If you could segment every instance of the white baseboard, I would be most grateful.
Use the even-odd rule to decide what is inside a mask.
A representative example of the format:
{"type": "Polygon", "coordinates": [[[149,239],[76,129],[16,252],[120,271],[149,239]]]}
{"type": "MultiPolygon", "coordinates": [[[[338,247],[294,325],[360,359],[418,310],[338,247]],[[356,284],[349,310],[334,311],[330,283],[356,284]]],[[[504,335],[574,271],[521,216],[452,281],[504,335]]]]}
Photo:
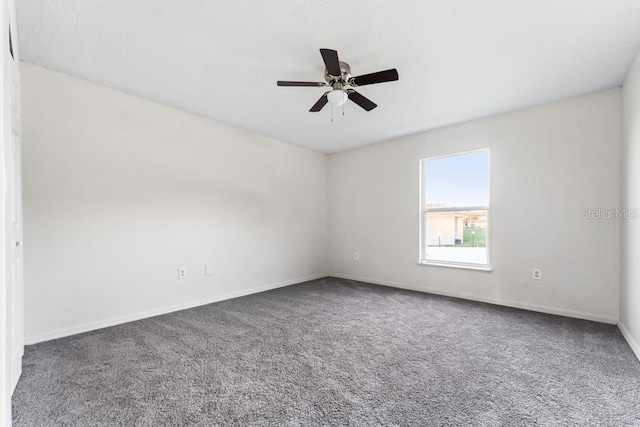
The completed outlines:
{"type": "Polygon", "coordinates": [[[638,343],[631,334],[630,332],[622,322],[618,322],[618,326],[623,335],[638,359],[640,362],[640,346],[638,343]]]}
{"type": "Polygon", "coordinates": [[[11,395],[14,392],[19,380],[22,373],[22,357],[24,354],[24,347],[23,347],[19,357],[17,357],[11,361],[11,389],[11,395]]]}
{"type": "Polygon", "coordinates": [[[66,328],[61,328],[25,338],[25,344],[29,345],[77,334],[91,331],[160,315],[205,305],[212,303],[235,298],[279,288],[329,276],[326,274],[317,274],[310,276],[286,281],[224,294],[212,296],[207,298],[178,304],[171,306],[157,308],[134,313],[127,315],[73,326],[66,328]]]}
{"type": "Polygon", "coordinates": [[[458,298],[476,301],[498,305],[563,316],[605,323],[614,325],[618,323],[618,318],[597,315],[583,312],[531,304],[502,300],[497,300],[464,293],[443,291],[438,289],[423,287],[419,287],[396,282],[386,281],[363,277],[339,274],[331,274],[330,277],[335,277],[392,287],[458,298]]]}

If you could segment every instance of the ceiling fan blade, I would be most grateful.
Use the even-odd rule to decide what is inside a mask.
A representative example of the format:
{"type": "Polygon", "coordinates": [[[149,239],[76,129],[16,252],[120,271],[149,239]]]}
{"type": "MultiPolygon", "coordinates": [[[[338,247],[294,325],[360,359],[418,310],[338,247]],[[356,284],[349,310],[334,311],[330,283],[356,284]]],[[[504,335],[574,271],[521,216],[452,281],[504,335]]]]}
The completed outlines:
{"type": "Polygon", "coordinates": [[[312,112],[318,112],[328,103],[328,99],[327,95],[329,92],[324,93],[321,98],[313,105],[309,111],[312,112]]]}
{"type": "Polygon", "coordinates": [[[277,81],[277,86],[303,87],[320,87],[327,86],[328,84],[324,82],[313,82],[293,81],[277,81]]]}
{"type": "Polygon", "coordinates": [[[353,90],[348,90],[348,95],[349,99],[358,105],[366,111],[371,111],[378,106],[370,100],[359,93],[353,90]]]}
{"type": "Polygon", "coordinates": [[[320,49],[321,54],[327,70],[329,74],[336,77],[340,77],[341,73],[339,61],[337,51],[329,49],[320,49]]]}
{"type": "Polygon", "coordinates": [[[395,81],[399,79],[398,73],[396,69],[391,69],[383,71],[377,72],[355,77],[350,80],[350,84],[354,86],[361,86],[392,81],[395,81]]]}

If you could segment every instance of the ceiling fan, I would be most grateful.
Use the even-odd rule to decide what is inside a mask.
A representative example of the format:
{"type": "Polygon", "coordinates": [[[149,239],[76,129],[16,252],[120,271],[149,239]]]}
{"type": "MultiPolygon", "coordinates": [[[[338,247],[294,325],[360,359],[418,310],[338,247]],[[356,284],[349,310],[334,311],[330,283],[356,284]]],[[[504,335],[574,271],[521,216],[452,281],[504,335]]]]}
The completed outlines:
{"type": "Polygon", "coordinates": [[[310,112],[318,112],[329,102],[336,107],[344,104],[349,99],[365,110],[370,111],[378,106],[376,104],[353,89],[355,87],[398,80],[398,73],[396,69],[391,69],[363,75],[355,77],[351,77],[351,69],[348,63],[339,61],[337,51],[329,49],[319,49],[326,67],[324,77],[326,82],[281,81],[276,82],[278,86],[302,87],[330,87],[331,89],[323,94],[321,98],[311,107],[310,112]]]}

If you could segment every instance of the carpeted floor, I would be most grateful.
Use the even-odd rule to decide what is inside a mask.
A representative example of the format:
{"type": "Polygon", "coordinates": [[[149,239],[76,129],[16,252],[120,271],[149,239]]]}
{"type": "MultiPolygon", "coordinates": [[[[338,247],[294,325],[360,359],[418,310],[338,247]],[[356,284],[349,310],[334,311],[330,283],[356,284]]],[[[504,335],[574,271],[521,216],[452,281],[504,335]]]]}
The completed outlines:
{"type": "Polygon", "coordinates": [[[14,426],[178,426],[189,425],[410,426],[558,426],[640,426],[640,364],[615,326],[542,314],[332,278],[328,278],[26,347],[24,372],[13,398],[14,426]]]}

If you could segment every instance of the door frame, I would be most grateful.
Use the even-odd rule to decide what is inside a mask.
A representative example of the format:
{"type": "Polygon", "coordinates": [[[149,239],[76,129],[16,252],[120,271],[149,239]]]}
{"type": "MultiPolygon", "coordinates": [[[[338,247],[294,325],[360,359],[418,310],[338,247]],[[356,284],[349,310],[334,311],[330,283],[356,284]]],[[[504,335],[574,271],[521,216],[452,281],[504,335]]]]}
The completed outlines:
{"type": "Polygon", "coordinates": [[[22,358],[24,354],[24,330],[23,263],[22,165],[22,124],[20,58],[15,0],[8,0],[9,18],[9,30],[11,46],[11,54],[8,58],[9,65],[11,120],[9,147],[9,154],[5,161],[5,175],[7,179],[6,203],[7,223],[7,264],[10,293],[10,334],[11,394],[15,388],[22,372],[22,358]]]}
{"type": "Polygon", "coordinates": [[[21,360],[24,349],[23,325],[22,286],[16,293],[13,284],[17,272],[22,279],[22,273],[13,268],[15,253],[21,254],[22,248],[16,253],[15,239],[21,239],[20,233],[14,233],[14,219],[18,218],[18,223],[22,224],[20,203],[21,190],[16,198],[13,188],[15,183],[21,186],[20,167],[15,174],[15,165],[19,165],[20,159],[21,134],[20,125],[21,115],[19,93],[20,88],[18,38],[15,5],[15,0],[2,1],[0,7],[0,97],[1,102],[0,115],[0,141],[2,145],[0,152],[0,425],[11,425],[11,396],[21,370],[21,360]],[[13,95],[17,101],[17,124],[13,127],[12,100],[13,95]],[[13,128],[18,128],[18,141],[14,146],[13,140],[13,128]],[[9,47],[9,38],[12,42],[12,58],[9,47]],[[14,154],[19,159],[14,162],[14,154]],[[14,200],[18,209],[14,210],[14,200]],[[13,90],[15,85],[19,91],[13,90]],[[13,147],[17,147],[15,154],[13,147]]]}
{"type": "Polygon", "coordinates": [[[8,2],[2,1],[0,5],[0,93],[1,106],[0,111],[0,141],[2,145],[0,151],[0,424],[11,425],[11,384],[10,345],[11,337],[9,332],[11,323],[9,282],[7,276],[6,237],[6,226],[7,210],[5,204],[5,197],[7,185],[5,166],[7,148],[10,140],[11,124],[9,90],[10,89],[8,51],[9,12],[8,7],[8,2]]]}

